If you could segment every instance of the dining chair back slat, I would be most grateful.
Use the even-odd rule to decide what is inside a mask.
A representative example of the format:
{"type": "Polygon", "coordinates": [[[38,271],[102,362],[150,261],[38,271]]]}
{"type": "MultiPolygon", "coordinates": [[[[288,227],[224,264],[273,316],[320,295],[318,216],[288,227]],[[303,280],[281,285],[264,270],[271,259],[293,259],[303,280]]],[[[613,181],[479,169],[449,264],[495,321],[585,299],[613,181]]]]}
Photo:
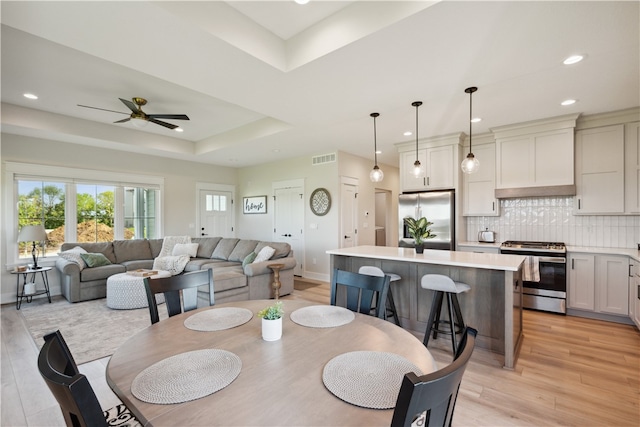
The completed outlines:
{"type": "Polygon", "coordinates": [[[415,373],[407,373],[403,378],[392,420],[391,427],[408,427],[415,423],[422,426],[451,426],[454,411],[458,393],[464,372],[474,349],[477,331],[471,327],[466,327],[453,362],[445,367],[435,372],[418,377],[415,373]]]}
{"type": "Polygon", "coordinates": [[[330,301],[331,305],[337,305],[340,298],[338,294],[341,289],[344,289],[344,301],[341,301],[348,310],[365,314],[371,314],[374,300],[375,302],[375,316],[379,318],[385,318],[385,305],[390,281],[389,276],[379,277],[345,271],[334,268],[331,286],[331,294],[330,301]]]}
{"type": "Polygon", "coordinates": [[[165,278],[157,278],[155,279],[145,278],[144,283],[147,296],[151,322],[153,324],[159,322],[159,317],[158,308],[155,295],[163,292],[169,317],[188,311],[195,310],[198,305],[198,290],[202,287],[207,287],[209,296],[209,305],[214,306],[214,295],[213,274],[211,269],[207,269],[178,275],[165,278]]]}

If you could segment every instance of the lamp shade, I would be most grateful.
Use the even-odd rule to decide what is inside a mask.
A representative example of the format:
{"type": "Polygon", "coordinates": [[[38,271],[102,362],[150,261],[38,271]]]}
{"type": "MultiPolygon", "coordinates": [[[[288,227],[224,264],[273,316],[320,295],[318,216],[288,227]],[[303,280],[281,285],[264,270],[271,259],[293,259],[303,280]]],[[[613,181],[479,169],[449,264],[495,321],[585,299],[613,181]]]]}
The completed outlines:
{"type": "Polygon", "coordinates": [[[23,226],[20,231],[18,237],[18,242],[25,242],[36,241],[41,242],[46,240],[47,236],[46,231],[43,225],[30,225],[26,226],[23,226]]]}

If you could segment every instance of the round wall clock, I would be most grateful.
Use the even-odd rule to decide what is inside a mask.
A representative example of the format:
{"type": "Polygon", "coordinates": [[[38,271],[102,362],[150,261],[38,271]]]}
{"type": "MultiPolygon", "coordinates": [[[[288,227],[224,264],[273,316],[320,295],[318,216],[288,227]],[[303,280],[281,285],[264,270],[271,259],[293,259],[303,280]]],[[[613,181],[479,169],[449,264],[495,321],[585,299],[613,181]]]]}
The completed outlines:
{"type": "Polygon", "coordinates": [[[310,207],[313,213],[318,216],[322,216],[328,213],[330,209],[331,205],[331,198],[329,193],[327,189],[323,188],[318,188],[312,192],[310,199],[310,207]]]}

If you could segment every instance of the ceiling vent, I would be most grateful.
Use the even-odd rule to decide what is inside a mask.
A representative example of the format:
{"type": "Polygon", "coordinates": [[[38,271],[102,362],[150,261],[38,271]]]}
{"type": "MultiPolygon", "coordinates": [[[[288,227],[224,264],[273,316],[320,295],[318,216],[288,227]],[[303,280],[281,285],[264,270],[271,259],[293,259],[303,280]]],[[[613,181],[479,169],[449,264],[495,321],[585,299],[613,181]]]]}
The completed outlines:
{"type": "Polygon", "coordinates": [[[327,154],[315,156],[312,157],[312,165],[314,166],[328,163],[332,163],[336,161],[336,153],[329,153],[331,154],[327,154]]]}

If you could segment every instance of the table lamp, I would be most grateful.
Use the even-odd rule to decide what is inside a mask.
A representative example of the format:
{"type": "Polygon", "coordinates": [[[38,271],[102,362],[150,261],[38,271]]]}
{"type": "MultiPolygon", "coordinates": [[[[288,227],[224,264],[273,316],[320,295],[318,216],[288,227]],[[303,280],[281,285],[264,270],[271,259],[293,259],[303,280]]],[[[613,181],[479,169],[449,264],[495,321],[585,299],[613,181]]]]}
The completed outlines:
{"type": "Polygon", "coordinates": [[[36,242],[43,242],[47,240],[47,236],[46,231],[43,225],[29,225],[27,226],[23,226],[20,231],[18,237],[18,242],[32,242],[32,249],[33,265],[32,269],[37,269],[42,268],[37,264],[38,252],[36,242]]]}

